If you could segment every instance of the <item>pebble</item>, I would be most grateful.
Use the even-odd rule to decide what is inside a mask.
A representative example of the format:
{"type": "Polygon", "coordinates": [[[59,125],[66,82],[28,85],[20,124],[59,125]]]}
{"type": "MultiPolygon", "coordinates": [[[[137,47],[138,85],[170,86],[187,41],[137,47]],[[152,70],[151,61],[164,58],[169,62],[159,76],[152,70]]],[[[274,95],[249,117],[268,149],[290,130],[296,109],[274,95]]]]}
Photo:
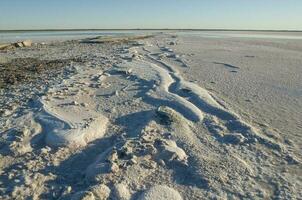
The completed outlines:
{"type": "Polygon", "coordinates": [[[66,189],[66,190],[69,194],[72,190],[72,187],[70,186],[69,185],[66,189]]]}
{"type": "Polygon", "coordinates": [[[20,183],[21,181],[18,179],[14,179],[15,184],[16,183],[20,183]]]}
{"type": "Polygon", "coordinates": [[[71,193],[72,189],[72,187],[71,186],[67,186],[67,188],[66,186],[62,194],[62,195],[66,195],[71,193]]]}
{"type": "Polygon", "coordinates": [[[152,137],[147,135],[143,135],[142,137],[142,141],[145,143],[149,143],[153,142],[153,138],[152,137]]]}
{"type": "Polygon", "coordinates": [[[159,165],[163,167],[166,165],[164,161],[165,160],[159,159],[158,162],[159,165]]]}
{"type": "Polygon", "coordinates": [[[76,101],[72,101],[71,104],[71,105],[75,105],[76,106],[80,104],[76,101]]]}
{"type": "Polygon", "coordinates": [[[127,70],[126,73],[128,75],[130,75],[132,73],[133,69],[132,70],[131,68],[127,70]]]}

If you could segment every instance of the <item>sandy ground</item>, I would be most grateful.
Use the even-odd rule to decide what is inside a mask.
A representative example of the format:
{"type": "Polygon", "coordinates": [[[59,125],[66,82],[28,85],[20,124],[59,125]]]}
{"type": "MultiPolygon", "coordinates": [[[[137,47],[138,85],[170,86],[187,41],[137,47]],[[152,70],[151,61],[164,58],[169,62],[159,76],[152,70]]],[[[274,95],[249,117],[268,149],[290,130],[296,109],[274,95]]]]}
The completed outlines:
{"type": "Polygon", "coordinates": [[[1,77],[1,90],[0,193],[1,199],[146,199],[298,199],[302,197],[301,163],[302,97],[301,85],[302,40],[243,38],[207,38],[194,34],[160,33],[152,37],[111,40],[69,41],[4,51],[0,52],[0,68],[7,73],[1,77]]]}

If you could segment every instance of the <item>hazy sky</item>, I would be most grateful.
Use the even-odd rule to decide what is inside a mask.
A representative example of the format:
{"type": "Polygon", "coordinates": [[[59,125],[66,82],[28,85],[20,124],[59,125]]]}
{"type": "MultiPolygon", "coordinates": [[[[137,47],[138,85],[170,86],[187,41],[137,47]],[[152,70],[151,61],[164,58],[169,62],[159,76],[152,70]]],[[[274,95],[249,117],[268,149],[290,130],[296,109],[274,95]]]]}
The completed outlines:
{"type": "Polygon", "coordinates": [[[25,29],[82,28],[196,28],[211,29],[215,28],[232,29],[297,29],[302,30],[302,0],[0,0],[0,29],[25,29]]]}

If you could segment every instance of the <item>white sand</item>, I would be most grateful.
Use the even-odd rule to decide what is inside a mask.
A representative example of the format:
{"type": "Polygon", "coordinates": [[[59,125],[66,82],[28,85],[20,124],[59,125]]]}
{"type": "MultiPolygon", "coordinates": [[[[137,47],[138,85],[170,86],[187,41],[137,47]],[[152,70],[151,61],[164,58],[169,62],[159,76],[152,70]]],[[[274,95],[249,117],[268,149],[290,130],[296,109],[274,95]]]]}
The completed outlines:
{"type": "Polygon", "coordinates": [[[194,33],[182,33],[177,36],[173,33],[163,33],[136,43],[110,44],[60,43],[41,49],[19,49],[14,53],[0,53],[8,59],[19,57],[39,57],[43,59],[51,59],[80,57],[84,62],[65,67],[70,71],[68,76],[53,79],[42,97],[38,97],[30,104],[1,119],[2,128],[2,140],[7,140],[1,150],[1,187],[0,194],[2,199],[21,198],[59,199],[160,199],[297,199],[302,197],[301,168],[301,133],[302,105],[301,86],[302,40],[297,40],[226,37],[220,38],[206,38],[194,33]],[[17,139],[10,139],[13,134],[17,139]]]}

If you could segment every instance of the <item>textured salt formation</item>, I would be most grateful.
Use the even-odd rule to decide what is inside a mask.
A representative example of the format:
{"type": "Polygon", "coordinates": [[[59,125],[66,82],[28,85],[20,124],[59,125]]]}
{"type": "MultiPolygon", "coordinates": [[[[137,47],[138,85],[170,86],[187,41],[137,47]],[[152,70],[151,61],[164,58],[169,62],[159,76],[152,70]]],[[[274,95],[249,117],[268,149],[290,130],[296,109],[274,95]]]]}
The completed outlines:
{"type": "Polygon", "coordinates": [[[171,140],[159,140],[155,142],[158,147],[159,151],[157,158],[158,156],[158,159],[162,159],[163,161],[170,162],[175,160],[178,161],[182,162],[186,164],[187,163],[187,159],[188,157],[184,151],[184,150],[178,147],[175,141],[171,140]]]}
{"type": "MultiPolygon", "coordinates": [[[[300,173],[301,163],[299,148],[291,133],[284,138],[267,122],[257,121],[259,116],[250,114],[249,109],[243,114],[238,108],[237,101],[225,103],[224,95],[216,95],[222,87],[227,87],[224,94],[243,95],[238,93],[232,93],[232,89],[237,87],[237,82],[230,84],[230,80],[239,80],[244,76],[244,81],[240,82],[240,89],[246,87],[245,79],[251,88],[241,91],[249,95],[250,103],[262,107],[250,92],[256,88],[257,92],[270,84],[264,84],[258,89],[251,79],[259,76],[249,76],[256,68],[262,72],[271,63],[279,64],[270,57],[278,50],[281,61],[291,59],[289,67],[300,60],[299,54],[291,45],[272,42],[262,50],[252,41],[207,39],[203,38],[195,42],[183,43],[185,37],[179,36],[176,44],[168,46],[175,37],[168,34],[160,34],[141,43],[123,42],[119,44],[89,44],[77,42],[69,42],[47,46],[37,50],[33,47],[30,51],[20,48],[6,57],[13,58],[17,56],[28,57],[36,56],[56,59],[80,57],[83,62],[71,65],[57,80],[46,84],[46,89],[42,94],[30,89],[34,102],[42,98],[42,105],[29,105],[23,113],[13,109],[0,120],[6,130],[1,134],[0,146],[1,160],[0,193],[1,199],[29,198],[40,199],[144,199],[212,199],[299,199],[301,184],[295,175],[300,173]],[[267,64],[245,68],[244,63],[252,64],[253,57],[245,55],[247,51],[239,50],[250,47],[260,49],[262,53],[257,55],[259,63],[263,59],[267,64]],[[231,66],[236,67],[237,73],[229,73],[231,66]],[[240,54],[235,60],[227,60],[236,54],[240,54]],[[188,62],[185,68],[181,60],[185,58],[188,62]],[[219,78],[209,81],[215,73],[219,78]],[[60,149],[48,147],[60,145],[60,149]],[[47,137],[54,138],[47,142],[47,137]],[[105,133],[98,131],[107,129],[105,133]],[[207,47],[206,51],[199,51],[207,47]],[[284,55],[291,55],[287,59],[284,55]],[[101,123],[102,119],[108,123],[101,123]]],[[[24,88],[15,88],[21,90],[31,88],[32,83],[25,82],[24,88]]],[[[289,120],[286,125],[288,130],[293,130],[289,120]]],[[[1,91],[1,95],[9,97],[9,93],[1,91]]],[[[196,41],[196,37],[190,36],[188,40],[196,41]]],[[[271,73],[264,73],[265,77],[269,78],[271,73]]],[[[281,76],[286,76],[291,73],[288,71],[281,76]]],[[[294,75],[290,80],[295,83],[294,75]]],[[[248,51],[251,56],[255,51],[248,51]]],[[[288,104],[284,109],[291,108],[288,104]]]]}
{"type": "Polygon", "coordinates": [[[89,166],[88,167],[86,171],[86,179],[93,182],[94,181],[99,178],[97,176],[101,175],[105,174],[104,175],[108,174],[112,172],[117,172],[118,170],[118,166],[117,168],[114,162],[111,162],[116,160],[116,157],[112,157],[112,161],[110,162],[107,161],[107,157],[108,159],[111,153],[114,154],[112,151],[111,147],[110,149],[109,149],[98,156],[95,162],[89,166]]]}
{"type": "MultiPolygon", "coordinates": [[[[81,105],[76,101],[72,101],[69,104],[70,100],[63,98],[58,100],[50,102],[51,101],[45,101],[41,103],[42,105],[43,111],[37,116],[37,120],[41,123],[43,127],[43,131],[46,135],[45,140],[48,145],[53,146],[84,146],[88,143],[94,140],[102,137],[105,133],[107,128],[108,120],[105,116],[92,110],[87,109],[86,103],[82,103],[81,105]],[[62,109],[62,105],[64,106],[62,109]]],[[[79,99],[83,102],[87,102],[93,104],[91,100],[83,95],[80,97],[76,92],[74,96],[79,96],[78,99],[79,99]]],[[[52,99],[52,93],[50,97],[52,99]]]]}
{"type": "Polygon", "coordinates": [[[121,177],[127,180],[126,184],[119,183],[114,185],[114,198],[119,199],[130,199],[130,194],[127,188],[127,185],[140,187],[140,182],[147,178],[154,170],[158,169],[158,165],[167,165],[172,166],[176,163],[187,164],[188,157],[183,149],[178,146],[174,140],[170,139],[165,139],[165,136],[159,124],[154,121],[150,121],[143,129],[139,137],[135,140],[131,139],[126,139],[121,145],[120,143],[102,153],[93,164],[88,167],[86,171],[86,177],[88,181],[93,182],[116,181],[111,177],[121,177]]]}
{"type": "MultiPolygon", "coordinates": [[[[241,142],[246,141],[252,143],[258,141],[266,145],[277,149],[281,149],[280,145],[264,135],[260,135],[256,129],[251,125],[244,121],[236,114],[231,110],[224,107],[217,102],[210,94],[207,90],[191,82],[185,81],[177,69],[172,65],[170,65],[163,61],[159,60],[154,57],[155,54],[150,51],[147,55],[152,61],[160,65],[152,64],[152,65],[158,71],[160,71],[161,77],[170,77],[170,81],[164,84],[167,91],[167,87],[174,94],[185,99],[190,103],[194,109],[194,113],[198,113],[199,119],[200,120],[204,118],[204,115],[207,115],[207,118],[211,117],[216,117],[223,121],[226,127],[230,132],[239,131],[242,133],[240,134],[235,133],[227,138],[218,138],[222,141],[234,141],[234,143],[239,143],[236,141],[240,140],[241,142]],[[234,138],[231,140],[229,140],[230,137],[234,138]],[[241,137],[241,139],[237,138],[241,137]],[[247,139],[243,138],[246,137],[247,139]]],[[[183,99],[178,99],[176,99],[183,102],[183,99]]],[[[162,51],[166,51],[165,47],[162,51]]],[[[185,105],[189,105],[188,103],[185,105]]]]}
{"type": "MultiPolygon", "coordinates": [[[[145,95],[150,96],[150,103],[156,103],[157,99],[160,100],[167,100],[166,104],[176,109],[188,118],[193,121],[200,121],[204,118],[203,114],[196,106],[185,99],[171,92],[169,88],[174,81],[166,71],[160,67],[152,63],[143,61],[136,61],[131,63],[131,68],[133,69],[133,73],[138,77],[147,79],[154,78],[158,84],[154,85],[154,88],[145,95]],[[145,66],[143,71],[141,66],[145,66]]],[[[125,68],[130,67],[130,63],[124,63],[118,66],[120,68],[125,68]]]]}
{"type": "Polygon", "coordinates": [[[102,70],[95,69],[89,70],[83,70],[82,68],[78,67],[75,74],[68,79],[64,80],[58,87],[50,88],[48,94],[42,98],[44,99],[41,103],[42,111],[38,114],[37,119],[43,127],[44,134],[46,134],[45,139],[46,143],[51,146],[85,146],[92,141],[103,137],[107,129],[108,122],[108,118],[101,113],[96,111],[95,108],[96,103],[94,97],[96,91],[103,83],[107,77],[102,70]]]}
{"type": "Polygon", "coordinates": [[[166,106],[161,106],[157,109],[157,113],[164,118],[165,122],[163,123],[169,124],[173,123],[172,122],[181,126],[188,122],[187,121],[184,117],[184,116],[172,109],[166,106]]]}
{"type": "Polygon", "coordinates": [[[41,138],[42,137],[36,137],[41,133],[42,129],[41,125],[35,120],[34,119],[34,115],[31,111],[30,113],[24,115],[18,118],[15,123],[15,128],[10,129],[7,131],[3,133],[2,137],[7,139],[7,143],[10,143],[9,147],[11,152],[14,152],[15,154],[19,154],[21,155],[32,151],[33,149],[32,144],[38,143],[41,138]],[[18,136],[20,139],[17,141],[12,141],[10,144],[11,137],[17,137],[17,136],[18,135],[14,136],[16,133],[20,133],[22,135],[18,136]]]}
{"type": "Polygon", "coordinates": [[[189,101],[196,105],[198,107],[208,107],[209,110],[215,108],[219,111],[220,110],[224,111],[224,107],[223,109],[220,104],[217,103],[209,93],[209,92],[197,85],[191,82],[188,82],[183,79],[179,72],[176,68],[172,66],[167,64],[163,61],[158,60],[153,57],[151,53],[147,55],[150,58],[154,61],[160,64],[165,68],[161,70],[163,74],[167,74],[171,73],[172,74],[171,78],[174,80],[170,81],[170,86],[172,82],[176,82],[176,84],[173,90],[182,96],[185,96],[184,91],[190,92],[189,93],[189,101]],[[167,71],[163,70],[166,69],[167,71]]]}
{"type": "Polygon", "coordinates": [[[46,143],[51,146],[84,146],[88,143],[96,139],[100,138],[104,135],[108,121],[107,117],[101,116],[97,118],[91,119],[91,122],[87,123],[82,127],[76,127],[72,126],[65,122],[55,117],[50,117],[51,115],[46,116],[41,116],[39,117],[43,125],[48,127],[44,129],[47,130],[46,143]]]}

